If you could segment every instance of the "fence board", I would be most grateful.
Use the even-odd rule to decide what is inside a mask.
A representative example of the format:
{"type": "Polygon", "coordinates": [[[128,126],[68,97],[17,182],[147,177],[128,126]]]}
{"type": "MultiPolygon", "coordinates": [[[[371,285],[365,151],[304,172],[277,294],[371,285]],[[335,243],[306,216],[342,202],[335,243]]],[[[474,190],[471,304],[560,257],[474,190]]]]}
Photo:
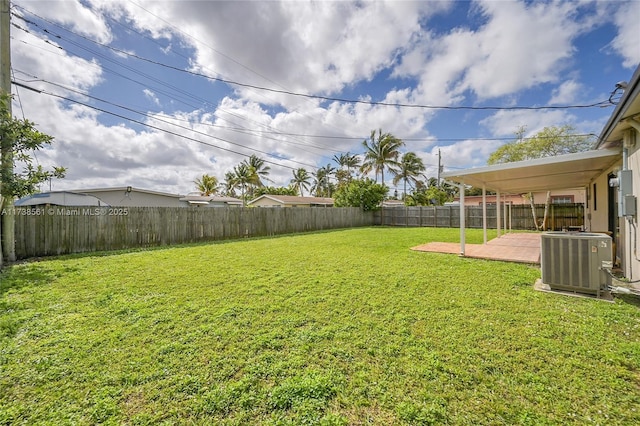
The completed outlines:
{"type": "MultiPolygon", "coordinates": [[[[459,206],[431,206],[429,207],[387,207],[375,214],[376,224],[383,224],[387,226],[453,227],[459,227],[459,206]]],[[[546,228],[550,230],[577,229],[582,228],[584,224],[584,206],[580,204],[550,204],[546,228]]],[[[501,229],[504,225],[504,218],[507,217],[507,227],[509,227],[509,220],[511,220],[511,228],[519,230],[536,230],[530,205],[512,205],[510,215],[508,207],[506,217],[503,209],[501,213],[501,229]]],[[[483,224],[482,206],[465,206],[465,223],[467,228],[482,228],[483,224]]],[[[496,205],[487,206],[487,228],[496,228],[496,205]]],[[[536,217],[541,221],[544,215],[544,205],[536,205],[536,217]]]]}
{"type": "Polygon", "coordinates": [[[281,234],[374,225],[373,212],[364,212],[358,208],[173,208],[166,207],[112,208],[46,206],[34,208],[18,208],[13,212],[16,216],[16,254],[19,259],[32,257],[155,246],[281,234]]]}

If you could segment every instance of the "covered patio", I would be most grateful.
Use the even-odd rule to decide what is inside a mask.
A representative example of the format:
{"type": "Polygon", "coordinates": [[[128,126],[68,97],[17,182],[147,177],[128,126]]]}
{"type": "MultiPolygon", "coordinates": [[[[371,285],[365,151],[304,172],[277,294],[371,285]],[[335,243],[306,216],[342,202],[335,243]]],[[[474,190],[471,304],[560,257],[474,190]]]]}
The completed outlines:
{"type": "Polygon", "coordinates": [[[460,243],[431,243],[412,248],[415,250],[448,253],[456,253],[461,256],[537,264],[540,262],[540,233],[519,233],[502,235],[502,230],[507,229],[507,206],[501,203],[501,195],[576,188],[588,188],[593,181],[620,159],[620,149],[601,149],[590,151],[496,165],[452,172],[445,172],[441,176],[448,181],[458,185],[460,189],[460,205],[465,206],[464,189],[469,185],[482,188],[483,200],[483,226],[484,244],[466,244],[465,225],[465,208],[460,209],[460,243]],[[497,204],[497,238],[487,242],[486,190],[496,191],[497,204]]]}
{"type": "MultiPolygon", "coordinates": [[[[540,264],[540,233],[509,233],[489,241],[485,244],[467,244],[465,248],[465,257],[533,264],[540,264]]],[[[433,242],[411,248],[412,250],[419,251],[458,254],[460,247],[459,243],[433,242]]]]}

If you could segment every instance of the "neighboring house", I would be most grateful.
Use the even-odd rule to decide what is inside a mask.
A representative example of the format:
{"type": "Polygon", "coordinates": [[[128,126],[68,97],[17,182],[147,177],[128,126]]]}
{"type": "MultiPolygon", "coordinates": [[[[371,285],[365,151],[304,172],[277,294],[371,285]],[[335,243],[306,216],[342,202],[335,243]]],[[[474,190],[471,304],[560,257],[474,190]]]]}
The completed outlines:
{"type": "Polygon", "coordinates": [[[187,195],[178,200],[189,205],[198,207],[202,206],[207,207],[232,207],[230,206],[241,207],[243,206],[242,200],[236,198],[230,197],[217,196],[187,195]]]}
{"type": "Polygon", "coordinates": [[[126,187],[100,188],[74,190],[73,192],[86,194],[94,196],[98,198],[112,206],[123,207],[184,207],[186,204],[180,201],[181,195],[148,190],[128,186],[126,187]]]}
{"type": "MultiPolygon", "coordinates": [[[[638,66],[629,83],[618,84],[624,93],[608,121],[600,134],[594,150],[585,152],[458,171],[442,173],[442,177],[455,182],[504,193],[520,193],[532,191],[561,190],[568,188],[578,188],[586,190],[585,213],[586,230],[592,232],[606,232],[612,235],[625,277],[633,281],[640,279],[640,266],[637,200],[640,195],[640,66],[638,66]]],[[[464,232],[461,228],[461,253],[464,254],[464,232]]],[[[465,220],[461,214],[461,224],[465,220]]]]}
{"type": "MultiPolygon", "coordinates": [[[[568,190],[560,190],[550,191],[551,204],[565,204],[578,203],[580,204],[585,202],[585,189],[570,189],[568,190]]],[[[530,204],[527,193],[521,194],[503,194],[501,197],[501,203],[505,203],[515,205],[530,204]]],[[[478,196],[465,196],[465,206],[481,206],[483,202],[482,195],[478,196]]],[[[534,192],[534,202],[537,204],[545,204],[546,198],[546,191],[534,192]]],[[[486,195],[486,201],[488,205],[496,205],[496,195],[486,195]]],[[[459,197],[455,197],[454,200],[459,203],[459,197]]]]}
{"type": "Polygon", "coordinates": [[[405,205],[404,201],[400,200],[390,199],[388,200],[384,200],[382,203],[382,207],[405,207],[405,205]]]}
{"type": "Polygon", "coordinates": [[[93,196],[89,195],[66,191],[55,191],[29,195],[15,201],[14,205],[17,207],[38,206],[51,205],[72,207],[77,206],[109,206],[109,204],[93,196]]]}
{"type": "Polygon", "coordinates": [[[287,195],[273,195],[265,194],[249,202],[247,205],[257,207],[332,207],[334,204],[334,198],[314,197],[286,196],[287,195]]]}
{"type": "Polygon", "coordinates": [[[101,200],[111,206],[124,207],[186,207],[193,206],[197,207],[202,206],[210,207],[241,206],[243,201],[230,197],[207,196],[193,195],[182,195],[142,189],[129,186],[127,187],[99,188],[76,190],[71,192],[85,194],[93,196],[101,200]]]}

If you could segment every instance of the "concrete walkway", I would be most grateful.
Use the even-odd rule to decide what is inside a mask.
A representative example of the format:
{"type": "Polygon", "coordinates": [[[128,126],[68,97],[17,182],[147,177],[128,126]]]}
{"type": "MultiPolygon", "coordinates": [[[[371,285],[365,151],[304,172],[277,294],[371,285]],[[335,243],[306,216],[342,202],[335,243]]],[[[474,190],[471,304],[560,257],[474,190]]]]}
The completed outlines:
{"type": "MultiPolygon", "coordinates": [[[[510,233],[490,241],[486,244],[465,244],[465,257],[495,260],[535,264],[540,264],[540,249],[541,233],[510,233]]],[[[432,242],[412,248],[412,250],[430,252],[460,254],[460,243],[432,242]]]]}

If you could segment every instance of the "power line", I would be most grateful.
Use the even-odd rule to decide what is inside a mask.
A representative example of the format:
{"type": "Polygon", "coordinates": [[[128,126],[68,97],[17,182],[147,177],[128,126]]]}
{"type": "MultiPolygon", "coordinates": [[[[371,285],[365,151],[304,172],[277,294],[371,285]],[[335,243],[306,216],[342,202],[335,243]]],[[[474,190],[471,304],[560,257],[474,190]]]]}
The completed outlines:
{"type": "MultiPolygon", "coordinates": [[[[344,98],[309,94],[280,89],[270,88],[213,76],[169,65],[125,51],[91,39],[87,37],[74,33],[78,36],[90,42],[124,55],[182,73],[188,74],[231,85],[287,95],[325,101],[353,104],[362,104],[374,106],[387,106],[399,108],[412,108],[417,109],[440,110],[512,111],[521,110],[558,110],[581,109],[610,106],[613,104],[608,100],[587,104],[531,106],[461,106],[396,103],[344,98]]],[[[270,81],[265,77],[250,69],[224,54],[212,48],[216,52],[243,67],[270,81]]],[[[16,6],[21,9],[36,16],[46,22],[57,25],[20,6],[16,6]]],[[[27,22],[40,27],[37,23],[27,20],[27,22]]],[[[47,29],[42,30],[51,34],[47,29]]],[[[26,18],[15,15],[21,19],[26,18]]]]}
{"type": "MultiPolygon", "coordinates": [[[[97,111],[117,117],[131,122],[137,124],[175,136],[235,154],[245,157],[248,154],[226,148],[206,142],[178,133],[136,120],[132,118],[110,111],[64,96],[42,90],[35,89],[19,83],[17,83],[20,86],[45,95],[57,98],[93,109],[97,111]]],[[[262,160],[266,163],[290,169],[291,170],[296,170],[296,168],[272,161],[268,160],[262,160]]],[[[210,135],[206,136],[228,143],[239,145],[228,140],[210,135]]],[[[294,160],[284,159],[283,160],[305,165],[294,160]]],[[[251,148],[240,145],[242,147],[257,152],[261,152],[251,148]]],[[[185,128],[196,133],[201,133],[191,129],[185,128]]],[[[273,157],[273,154],[266,154],[273,157]]],[[[318,167],[309,165],[311,167],[316,168],[318,167]]],[[[16,84],[16,81],[11,83],[16,84]]]]}
{"type": "MultiPolygon", "coordinates": [[[[209,105],[208,101],[195,95],[189,93],[175,86],[162,81],[145,73],[139,71],[129,66],[123,65],[116,61],[102,54],[45,29],[47,33],[57,38],[63,39],[75,46],[92,54],[100,57],[107,61],[122,67],[133,73],[154,81],[178,93],[173,95],[157,87],[149,86],[143,82],[127,76],[112,69],[104,65],[99,66],[101,70],[105,70],[119,77],[132,82],[138,84],[146,89],[153,89],[153,91],[167,96],[195,109],[201,108],[190,103],[184,98],[192,98],[200,102],[205,105],[209,105]]],[[[261,123],[251,119],[224,109],[217,106],[217,112],[222,112],[238,119],[248,121],[261,127],[272,128],[270,125],[261,123]]],[[[320,147],[308,144],[303,141],[295,142],[280,139],[276,139],[280,142],[292,144],[304,147],[309,147],[321,150],[329,150],[335,152],[339,151],[327,146],[320,147]]],[[[256,131],[243,127],[227,118],[216,115],[217,118],[224,121],[240,127],[250,133],[256,131]]],[[[274,130],[272,133],[277,134],[281,133],[274,130]]],[[[47,43],[49,40],[40,39],[47,43]]],[[[22,41],[25,45],[29,43],[22,41]]],[[[53,46],[63,50],[58,46],[53,46]]],[[[23,30],[21,27],[17,27],[23,30]]]]}

